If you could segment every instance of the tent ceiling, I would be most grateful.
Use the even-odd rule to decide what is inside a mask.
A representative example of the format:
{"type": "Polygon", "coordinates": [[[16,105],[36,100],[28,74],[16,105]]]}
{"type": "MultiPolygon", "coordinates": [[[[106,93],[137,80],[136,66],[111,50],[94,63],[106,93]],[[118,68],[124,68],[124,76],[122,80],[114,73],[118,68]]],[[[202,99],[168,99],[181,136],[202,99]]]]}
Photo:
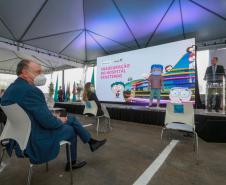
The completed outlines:
{"type": "Polygon", "coordinates": [[[135,0],[38,0],[0,0],[0,37],[6,38],[17,42],[44,49],[63,55],[86,62],[94,60],[99,56],[146,47],[167,42],[186,38],[195,37],[198,42],[203,42],[215,39],[226,38],[226,0],[135,0]]]}
{"type": "Polygon", "coordinates": [[[49,52],[47,55],[45,52],[42,52],[46,50],[39,50],[38,52],[27,48],[26,47],[18,49],[17,45],[2,43],[0,41],[0,73],[6,73],[15,74],[16,72],[16,67],[19,62],[23,59],[30,59],[35,61],[41,65],[45,73],[50,73],[57,70],[67,69],[71,68],[81,67],[84,65],[83,64],[69,60],[68,58],[64,58],[57,56],[53,53],[49,52]]]}

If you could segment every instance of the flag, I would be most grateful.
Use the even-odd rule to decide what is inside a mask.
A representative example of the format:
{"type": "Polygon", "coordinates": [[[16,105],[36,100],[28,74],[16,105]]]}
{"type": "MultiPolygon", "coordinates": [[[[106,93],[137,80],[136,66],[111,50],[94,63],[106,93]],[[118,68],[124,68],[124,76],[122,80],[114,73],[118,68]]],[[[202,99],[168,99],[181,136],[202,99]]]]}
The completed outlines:
{"type": "Polygon", "coordinates": [[[67,100],[70,101],[70,94],[71,96],[70,91],[70,82],[69,82],[67,91],[68,91],[67,95],[68,93],[68,97],[67,100]]]}
{"type": "Polygon", "coordinates": [[[58,102],[58,75],[57,78],[55,87],[54,98],[54,102],[58,102]]]}
{"type": "Polygon", "coordinates": [[[67,92],[68,88],[68,84],[66,85],[65,94],[65,100],[67,103],[67,96],[68,98],[67,92]]]}
{"type": "Polygon", "coordinates": [[[72,102],[76,102],[76,86],[74,81],[72,93],[73,94],[72,101],[72,102]]]}
{"type": "Polygon", "coordinates": [[[62,85],[63,97],[63,101],[66,101],[65,90],[65,86],[64,81],[62,85]]]}
{"type": "Polygon", "coordinates": [[[94,66],[93,69],[91,80],[91,83],[94,87],[95,85],[95,81],[94,70],[94,66]]]}
{"type": "Polygon", "coordinates": [[[67,84],[66,95],[66,101],[69,101],[70,99],[70,83],[67,84]]]}

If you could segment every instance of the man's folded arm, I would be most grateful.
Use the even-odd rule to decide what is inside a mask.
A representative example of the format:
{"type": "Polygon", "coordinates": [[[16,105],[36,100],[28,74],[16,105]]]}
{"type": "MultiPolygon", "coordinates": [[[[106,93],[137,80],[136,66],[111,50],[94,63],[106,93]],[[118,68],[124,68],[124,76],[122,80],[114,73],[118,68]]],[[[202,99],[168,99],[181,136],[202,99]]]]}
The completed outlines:
{"type": "Polygon", "coordinates": [[[22,101],[23,106],[41,126],[47,129],[55,129],[60,127],[64,124],[61,121],[54,116],[53,115],[49,110],[45,101],[42,94],[38,91],[33,90],[28,92],[26,98],[22,101]]]}

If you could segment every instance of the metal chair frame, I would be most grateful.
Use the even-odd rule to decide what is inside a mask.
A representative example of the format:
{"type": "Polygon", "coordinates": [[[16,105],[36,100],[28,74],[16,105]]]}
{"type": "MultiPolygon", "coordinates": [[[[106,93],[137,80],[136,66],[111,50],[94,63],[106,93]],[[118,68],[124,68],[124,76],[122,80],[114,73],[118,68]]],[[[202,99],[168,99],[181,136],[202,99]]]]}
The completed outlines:
{"type": "MultiPolygon", "coordinates": [[[[24,152],[26,148],[30,134],[31,130],[31,123],[30,119],[24,110],[17,104],[11,104],[13,105],[4,106],[0,106],[5,113],[7,117],[7,121],[2,133],[0,137],[0,140],[3,147],[2,152],[0,159],[0,164],[3,164],[2,163],[6,149],[5,143],[6,144],[11,139],[17,142],[19,146],[23,153],[23,157],[26,158],[28,157],[24,155],[24,152]]],[[[70,184],[73,185],[72,163],[71,158],[71,154],[70,147],[71,143],[67,141],[62,141],[59,143],[61,147],[63,145],[69,146],[65,148],[67,148],[69,154],[70,172],[70,184]]],[[[29,162],[28,176],[27,179],[27,185],[31,184],[32,171],[34,164],[33,164],[29,162]]],[[[48,172],[48,161],[46,164],[46,169],[48,172]]]]}

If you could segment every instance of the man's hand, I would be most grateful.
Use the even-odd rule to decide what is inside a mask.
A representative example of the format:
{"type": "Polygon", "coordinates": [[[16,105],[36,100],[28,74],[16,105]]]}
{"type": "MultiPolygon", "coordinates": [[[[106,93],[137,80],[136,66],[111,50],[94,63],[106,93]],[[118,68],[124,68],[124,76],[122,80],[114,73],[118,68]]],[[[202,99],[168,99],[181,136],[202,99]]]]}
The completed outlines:
{"type": "Polygon", "coordinates": [[[60,113],[56,113],[52,114],[57,118],[59,119],[64,123],[68,122],[67,121],[67,116],[63,117],[60,117],[60,113]]]}
{"type": "Polygon", "coordinates": [[[56,117],[59,119],[64,123],[68,122],[67,121],[67,117],[56,117]]]}

